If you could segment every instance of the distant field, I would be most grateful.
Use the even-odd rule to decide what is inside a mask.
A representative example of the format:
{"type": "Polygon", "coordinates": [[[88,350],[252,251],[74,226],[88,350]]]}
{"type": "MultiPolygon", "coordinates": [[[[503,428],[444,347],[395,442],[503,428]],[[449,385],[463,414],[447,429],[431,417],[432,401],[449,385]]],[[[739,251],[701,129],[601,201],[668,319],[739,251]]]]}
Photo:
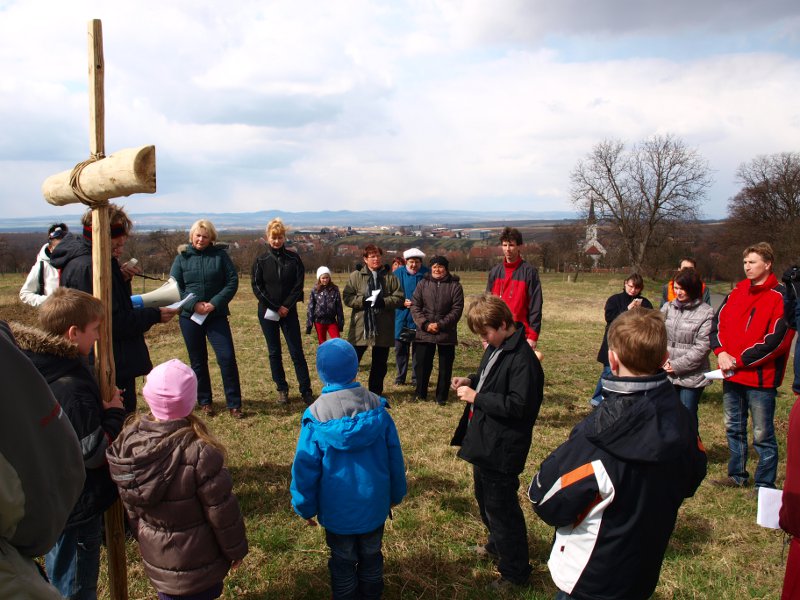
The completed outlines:
{"type": "MultiPolygon", "coordinates": [[[[251,550],[243,566],[226,580],[224,597],[249,599],[328,598],[327,549],[321,529],[308,527],[291,509],[289,491],[291,465],[302,409],[288,354],[284,357],[293,402],[287,407],[278,406],[249,280],[244,279],[232,307],[232,324],[243,385],[245,420],[237,423],[223,414],[209,421],[211,427],[228,446],[230,467],[245,517],[251,550]]],[[[484,587],[496,577],[492,565],[477,561],[468,549],[486,538],[472,493],[470,466],[458,459],[448,443],[463,408],[455,398],[444,409],[430,402],[413,404],[413,388],[392,385],[392,353],[386,389],[399,430],[408,468],[409,494],[388,522],[384,542],[387,599],[478,599],[494,597],[484,587]]],[[[755,526],[756,502],[749,490],[719,490],[704,481],[695,497],[685,502],[666,556],[655,599],[707,599],[779,598],[784,566],[780,533],[755,526]]],[[[540,349],[544,352],[545,396],[522,481],[525,488],[547,454],[566,439],[573,425],[589,412],[588,400],[601,370],[595,358],[602,336],[604,299],[622,289],[623,276],[581,274],[576,284],[568,282],[563,274],[543,275],[544,316],[540,349]]],[[[520,497],[529,527],[529,544],[534,570],[529,590],[505,594],[505,598],[550,599],[556,594],[546,567],[553,531],[534,515],[522,493],[520,497]]],[[[709,386],[700,404],[700,429],[709,457],[709,478],[725,476],[728,453],[722,422],[721,384],[709,386]]],[[[156,326],[147,337],[154,363],[174,357],[188,360],[177,324],[156,326]]],[[[30,321],[36,314],[19,303],[16,296],[23,276],[0,276],[0,318],[30,321]]],[[[481,354],[480,344],[461,321],[459,328],[460,343],[456,356],[455,375],[474,371],[481,354]]],[[[142,571],[135,542],[128,542],[130,598],[152,598],[154,594],[142,571]]],[[[785,383],[778,396],[776,427],[783,458],[788,415],[793,396],[785,383]]],[[[462,281],[467,295],[481,292],[485,284],[485,274],[467,273],[462,281]]],[[[219,372],[212,360],[211,371],[217,406],[223,406],[219,372]]],[[[316,337],[304,336],[305,353],[313,370],[316,337]]],[[[647,280],[645,293],[656,305],[661,286],[647,280]]],[[[780,462],[778,486],[782,485],[785,462],[780,462]]],[[[315,393],[321,389],[316,374],[312,372],[315,393]]],[[[368,363],[362,365],[361,382],[365,382],[368,363]]],[[[725,294],[727,286],[720,284],[714,290],[725,294]]],[[[336,275],[335,282],[344,285],[344,275],[336,275]]]]}

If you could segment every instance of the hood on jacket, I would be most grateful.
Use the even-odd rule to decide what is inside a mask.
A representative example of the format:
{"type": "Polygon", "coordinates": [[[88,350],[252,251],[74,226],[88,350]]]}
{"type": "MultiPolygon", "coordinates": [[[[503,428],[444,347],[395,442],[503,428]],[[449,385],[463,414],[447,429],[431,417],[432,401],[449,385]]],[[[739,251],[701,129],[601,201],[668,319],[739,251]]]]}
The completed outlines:
{"type": "Polygon", "coordinates": [[[347,416],[323,422],[319,421],[314,415],[311,408],[306,409],[302,419],[303,425],[313,421],[316,438],[333,448],[344,451],[354,451],[371,446],[379,437],[385,434],[384,427],[377,426],[386,413],[386,399],[380,398],[380,406],[371,410],[358,413],[353,416],[347,416]]]}
{"type": "Polygon", "coordinates": [[[160,502],[179,469],[184,437],[168,435],[189,425],[188,419],[180,419],[158,422],[143,416],[136,424],[124,430],[107,451],[106,455],[111,470],[112,478],[119,488],[127,492],[126,502],[136,506],[152,506],[160,502]]]}
{"type": "Polygon", "coordinates": [[[90,242],[82,237],[78,237],[70,232],[62,240],[51,253],[50,264],[57,269],[61,269],[69,262],[76,257],[86,255],[91,255],[92,251],[92,246],[90,242]]]}
{"type": "Polygon", "coordinates": [[[195,249],[190,243],[186,243],[180,244],[177,248],[177,254],[200,254],[201,252],[205,253],[211,250],[228,250],[229,244],[225,242],[214,242],[202,251],[195,249]]]}
{"type": "Polygon", "coordinates": [[[34,327],[12,322],[9,326],[19,346],[49,383],[53,382],[73,369],[76,361],[82,361],[83,359],[78,350],[78,346],[62,336],[53,335],[34,327]],[[54,357],[62,360],[53,360],[54,357]]]}
{"type": "Polygon", "coordinates": [[[599,405],[585,422],[585,433],[590,442],[621,460],[646,463],[655,463],[676,458],[685,450],[685,427],[691,427],[688,411],[681,405],[666,373],[662,371],[654,375],[643,377],[625,377],[609,376],[603,378],[603,387],[607,394],[603,403],[599,405]]]}

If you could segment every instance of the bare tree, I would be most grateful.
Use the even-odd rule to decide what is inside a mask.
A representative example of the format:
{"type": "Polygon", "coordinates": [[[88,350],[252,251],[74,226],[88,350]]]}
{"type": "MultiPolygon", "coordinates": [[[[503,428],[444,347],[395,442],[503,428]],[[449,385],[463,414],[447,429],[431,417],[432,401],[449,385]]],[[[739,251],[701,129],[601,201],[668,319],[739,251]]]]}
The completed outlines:
{"type": "Polygon", "coordinates": [[[800,152],[785,152],[769,155],[761,155],[740,166],[737,171],[737,181],[743,186],[741,191],[729,201],[728,211],[729,215],[728,223],[731,231],[740,233],[737,237],[740,245],[762,240],[771,242],[779,255],[792,258],[800,254],[800,242],[796,233],[800,217],[800,152]],[[759,240],[751,239],[755,230],[759,240]]]}
{"type": "Polygon", "coordinates": [[[573,203],[586,214],[592,202],[598,219],[614,227],[618,231],[632,267],[638,271],[646,264],[648,252],[652,247],[659,231],[673,221],[695,221],[700,213],[700,206],[712,181],[707,161],[696,151],[687,147],[682,140],[670,135],[656,135],[635,145],[627,152],[623,142],[607,140],[597,144],[587,156],[579,162],[571,174],[573,203]]]}

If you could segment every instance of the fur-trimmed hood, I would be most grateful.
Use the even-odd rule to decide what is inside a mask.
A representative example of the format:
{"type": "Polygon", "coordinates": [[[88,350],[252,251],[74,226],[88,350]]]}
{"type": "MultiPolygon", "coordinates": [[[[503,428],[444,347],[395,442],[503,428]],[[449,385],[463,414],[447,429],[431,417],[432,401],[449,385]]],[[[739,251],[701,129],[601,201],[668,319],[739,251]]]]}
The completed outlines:
{"type": "Polygon", "coordinates": [[[80,356],[77,345],[71,342],[65,337],[51,334],[35,327],[30,326],[15,322],[10,322],[9,326],[20,348],[24,351],[39,354],[47,354],[65,358],[79,358],[80,356]]]}
{"type": "MultiPolygon", "coordinates": [[[[226,252],[229,248],[229,244],[225,242],[212,242],[203,252],[213,249],[226,250],[226,252]]],[[[182,254],[190,250],[194,253],[198,253],[201,252],[197,250],[189,243],[182,243],[177,248],[177,253],[182,254]]]]}

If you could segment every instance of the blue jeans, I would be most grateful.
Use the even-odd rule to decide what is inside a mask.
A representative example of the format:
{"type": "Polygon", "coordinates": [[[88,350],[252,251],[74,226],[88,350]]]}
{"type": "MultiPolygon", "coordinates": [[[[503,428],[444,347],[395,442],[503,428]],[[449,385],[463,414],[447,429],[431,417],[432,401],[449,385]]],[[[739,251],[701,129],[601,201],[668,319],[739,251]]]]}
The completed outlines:
{"type": "Polygon", "coordinates": [[[381,549],[384,528],[382,524],[377,530],[362,534],[336,534],[326,529],[326,541],[331,553],[328,565],[331,577],[332,599],[337,600],[369,600],[381,598],[384,586],[383,575],[383,557],[381,549]]]}
{"type": "Polygon", "coordinates": [[[752,417],[753,425],[753,445],[759,457],[754,479],[755,486],[774,488],[778,462],[778,446],[774,431],[774,423],[775,401],[777,392],[775,388],[755,388],[728,381],[723,381],[723,403],[726,432],[730,454],[728,469],[729,476],[741,484],[746,483],[749,477],[746,467],[748,449],[747,434],[748,410],[752,417]]]}
{"type": "Polygon", "coordinates": [[[590,400],[590,404],[593,406],[597,406],[603,401],[602,390],[603,390],[602,383],[603,377],[613,374],[609,365],[604,365],[603,370],[599,379],[592,397],[590,400]]]}
{"type": "Polygon", "coordinates": [[[258,316],[263,334],[267,343],[271,373],[278,390],[288,392],[289,388],[282,361],[282,353],[280,337],[280,332],[282,331],[294,368],[301,394],[312,393],[311,384],[307,362],[303,350],[300,326],[296,307],[291,308],[287,316],[277,321],[272,321],[264,318],[261,310],[262,306],[260,304],[258,316]]]}
{"type": "Polygon", "coordinates": [[[198,403],[202,405],[210,405],[212,401],[212,393],[208,363],[208,356],[206,337],[214,350],[220,370],[228,409],[242,408],[240,380],[231,331],[227,317],[215,317],[211,314],[201,326],[185,316],[180,316],[179,323],[189,356],[191,367],[197,377],[198,387],[197,391],[198,403]]]}
{"type": "Polygon", "coordinates": [[[99,572],[101,537],[101,523],[102,515],[98,515],[85,524],[66,528],[57,541],[55,545],[45,556],[45,567],[52,584],[62,596],[71,600],[97,600],[97,581],[99,572]]]}
{"type": "Polygon", "coordinates": [[[498,569],[502,578],[519,585],[527,584],[532,569],[529,563],[529,556],[526,524],[518,499],[519,479],[516,475],[511,475],[473,465],[473,475],[476,498],[482,520],[489,532],[487,550],[499,557],[498,569]]]}
{"type": "Polygon", "coordinates": [[[687,408],[693,417],[695,426],[699,429],[698,410],[699,401],[705,387],[691,388],[675,385],[674,387],[682,404],[687,408]]]}

